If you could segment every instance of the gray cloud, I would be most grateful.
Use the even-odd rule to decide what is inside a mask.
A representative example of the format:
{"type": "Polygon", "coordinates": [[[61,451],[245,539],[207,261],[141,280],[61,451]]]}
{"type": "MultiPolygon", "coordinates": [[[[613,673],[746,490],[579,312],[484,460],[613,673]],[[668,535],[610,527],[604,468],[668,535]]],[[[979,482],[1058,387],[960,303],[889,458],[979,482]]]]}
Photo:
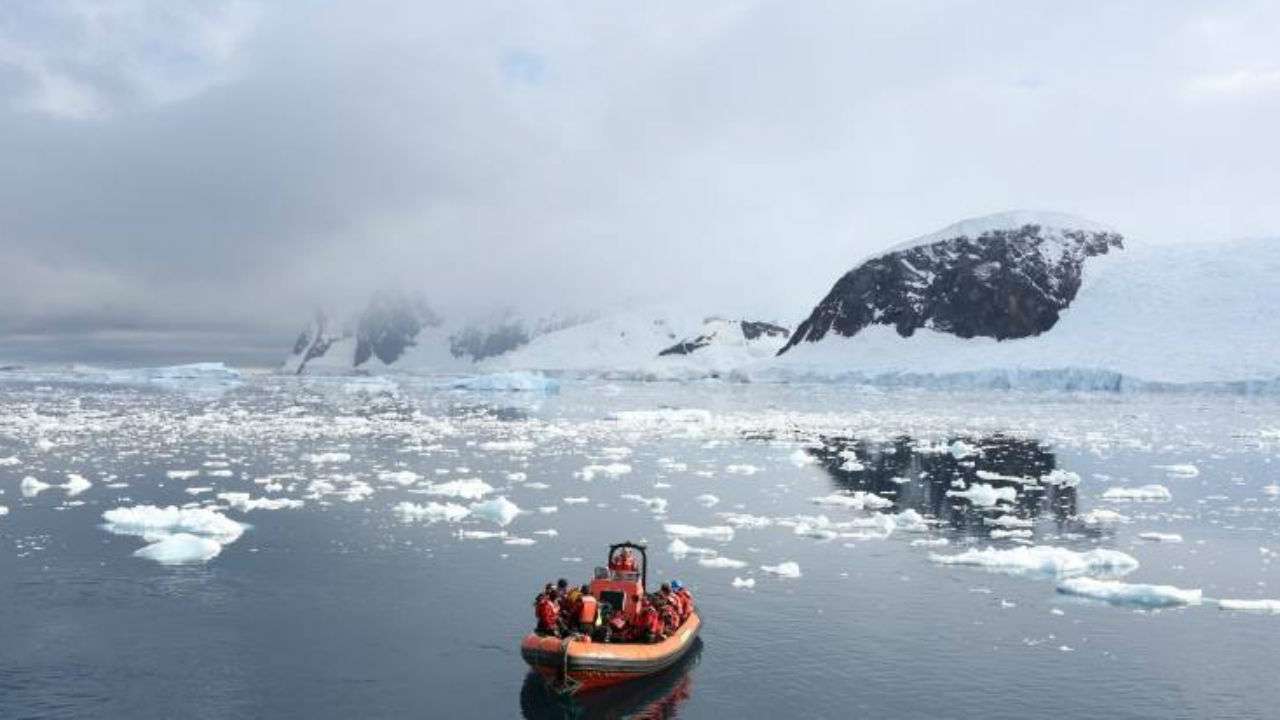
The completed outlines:
{"type": "Polygon", "coordinates": [[[717,312],[761,312],[785,320],[802,314],[834,277],[868,251],[968,216],[1024,206],[1085,214],[1155,243],[1272,234],[1280,227],[1276,125],[1280,102],[1280,10],[1269,3],[1076,4],[1011,2],[709,3],[201,3],[80,1],[7,3],[0,19],[0,334],[55,338],[73,353],[107,334],[201,330],[257,348],[264,337],[287,336],[317,303],[341,308],[388,284],[418,289],[447,309],[519,305],[575,308],[671,298],[717,312]]]}

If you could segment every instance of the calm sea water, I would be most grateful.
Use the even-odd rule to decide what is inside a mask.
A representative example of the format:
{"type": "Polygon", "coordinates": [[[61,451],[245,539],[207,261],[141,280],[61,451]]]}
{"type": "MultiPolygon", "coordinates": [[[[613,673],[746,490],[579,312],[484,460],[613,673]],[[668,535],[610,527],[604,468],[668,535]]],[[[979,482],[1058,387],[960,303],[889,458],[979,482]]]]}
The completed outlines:
{"type": "Polygon", "coordinates": [[[1279,598],[1280,502],[1267,488],[1280,480],[1280,402],[1230,397],[887,393],[853,387],[567,383],[555,394],[459,392],[427,380],[249,378],[244,383],[77,381],[73,378],[22,376],[0,385],[0,573],[0,718],[482,717],[1268,718],[1279,704],[1280,615],[1224,611],[1215,600],[1279,598]],[[569,702],[551,696],[523,665],[516,646],[532,624],[532,595],[548,579],[586,580],[609,541],[648,541],[654,578],[677,577],[692,587],[706,622],[700,648],[680,666],[658,678],[569,702]],[[1127,552],[1141,564],[1121,580],[1203,590],[1202,603],[1161,609],[1062,595],[1052,575],[940,564],[930,555],[1026,545],[1127,552]],[[249,527],[207,563],[171,567],[132,555],[147,540],[104,530],[103,513],[115,507],[186,505],[209,507],[249,527]],[[1031,538],[990,538],[992,513],[950,494],[963,483],[1016,489],[1009,514],[1031,523],[1031,538]],[[473,505],[502,495],[524,511],[504,526],[478,508],[462,521],[416,519],[396,510],[399,503],[473,505]],[[928,531],[887,524],[875,512],[813,502],[815,498],[867,490],[933,521],[928,531]],[[696,554],[674,556],[667,524],[734,529],[682,542],[746,564],[737,568],[705,567],[696,554]],[[1168,502],[1113,502],[1101,498],[1107,488],[1167,487],[1168,502]],[[301,500],[302,507],[243,511],[218,493],[301,500]],[[1079,475],[1079,485],[1030,488],[1008,477],[1043,477],[1055,468],[1079,475]],[[1128,522],[1089,525],[1079,519],[1099,507],[1123,514],[1128,522]],[[476,488],[475,478],[492,488],[477,498],[448,497],[449,488],[476,488]],[[796,562],[800,577],[781,577],[760,568],[796,562]],[[1143,540],[1148,532],[1181,535],[1181,543],[1143,540]],[[92,485],[63,487],[72,473],[92,485]],[[27,476],[52,486],[34,493],[27,476]]]}

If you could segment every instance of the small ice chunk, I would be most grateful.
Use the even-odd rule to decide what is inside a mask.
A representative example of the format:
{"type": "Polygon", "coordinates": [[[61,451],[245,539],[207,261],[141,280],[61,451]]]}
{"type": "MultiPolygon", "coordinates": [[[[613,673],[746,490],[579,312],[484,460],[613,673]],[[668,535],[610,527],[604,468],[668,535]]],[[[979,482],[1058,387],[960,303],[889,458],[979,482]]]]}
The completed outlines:
{"type": "Polygon", "coordinates": [[[1155,502],[1172,500],[1172,495],[1166,487],[1156,484],[1151,484],[1132,488],[1120,487],[1113,487],[1104,492],[1102,496],[1103,500],[1118,501],[1155,502]]]}
{"type": "Polygon", "coordinates": [[[515,537],[510,537],[503,540],[503,544],[514,546],[530,546],[536,544],[536,540],[531,538],[515,537]]]}
{"type": "Polygon", "coordinates": [[[747,589],[755,588],[755,578],[750,578],[744,579],[739,577],[735,577],[732,582],[732,587],[736,588],[747,589]]]}
{"type": "Polygon", "coordinates": [[[1077,487],[1081,482],[1081,476],[1077,473],[1061,469],[1055,469],[1040,478],[1041,482],[1048,485],[1054,485],[1064,487],[1077,487]]]}
{"type": "Polygon", "coordinates": [[[450,481],[443,483],[429,485],[426,490],[427,494],[463,499],[478,500],[495,489],[487,483],[477,478],[450,481]]]}
{"type": "Polygon", "coordinates": [[[985,525],[998,527],[1008,529],[1029,529],[1034,527],[1034,520],[1021,518],[1014,515],[1005,514],[994,518],[982,518],[985,525]]]}
{"type": "Polygon", "coordinates": [[[480,443],[479,448],[486,451],[497,452],[524,453],[533,449],[537,446],[534,442],[526,440],[509,440],[507,441],[489,441],[480,443]]]}
{"type": "Polygon", "coordinates": [[[694,500],[705,507],[712,507],[718,504],[720,500],[716,495],[707,493],[697,496],[694,500]]]}
{"type": "Polygon", "coordinates": [[[932,547],[945,546],[949,545],[949,539],[944,537],[939,538],[923,538],[912,540],[909,545],[924,547],[932,547]]]}
{"type": "Polygon", "coordinates": [[[678,537],[671,541],[667,549],[670,554],[678,560],[688,555],[713,556],[717,554],[715,550],[708,548],[703,548],[690,546],[678,537]]]}
{"type": "Polygon", "coordinates": [[[1129,522],[1128,517],[1118,512],[1107,509],[1097,508],[1089,511],[1079,516],[1079,520],[1087,525],[1094,526],[1106,526],[1129,522]]]}
{"type": "Polygon", "coordinates": [[[622,494],[621,499],[629,500],[643,504],[656,514],[662,514],[666,512],[668,502],[665,498],[655,497],[646,497],[636,494],[622,494]]]}
{"type": "Polygon", "coordinates": [[[1000,501],[1011,503],[1015,501],[1017,496],[1017,491],[1011,487],[1005,487],[997,488],[991,485],[979,483],[975,483],[968,490],[947,490],[947,496],[964,498],[974,505],[980,507],[993,507],[1000,501]]]}
{"type": "Polygon", "coordinates": [[[567,505],[585,504],[590,502],[590,499],[586,497],[577,496],[573,497],[566,497],[561,500],[567,505]]]}
{"type": "Polygon", "coordinates": [[[0,517],[4,516],[9,514],[9,507],[2,505],[0,505],[0,517]]]}
{"type": "Polygon", "coordinates": [[[795,561],[786,561],[772,566],[762,565],[760,569],[768,573],[776,575],[780,577],[797,578],[801,576],[800,566],[795,561]]]}
{"type": "Polygon", "coordinates": [[[489,520],[501,526],[505,526],[511,523],[522,511],[519,507],[504,496],[499,497],[472,505],[470,509],[473,516],[489,520]]]}
{"type": "Polygon", "coordinates": [[[947,449],[953,457],[957,459],[963,459],[977,455],[981,452],[979,448],[962,440],[955,440],[947,449]]]}
{"type": "Polygon", "coordinates": [[[857,510],[871,510],[892,507],[893,502],[874,494],[862,491],[856,491],[850,494],[842,494],[838,493],[820,497],[810,498],[813,503],[821,505],[840,507],[857,510]]]}
{"type": "Polygon", "coordinates": [[[1218,601],[1218,606],[1224,610],[1280,614],[1280,600],[1272,599],[1258,599],[1254,600],[1232,599],[1222,599],[1218,601]]]}
{"type": "Polygon", "coordinates": [[[718,526],[700,527],[686,524],[664,523],[664,529],[667,534],[679,538],[708,538],[725,542],[732,540],[734,535],[734,528],[727,526],[718,526]]]}
{"type": "Polygon", "coordinates": [[[207,537],[223,544],[234,542],[244,531],[244,526],[215,511],[205,508],[160,507],[149,505],[118,507],[104,512],[102,516],[105,522],[104,529],[114,534],[139,536],[149,541],[154,541],[170,535],[185,533],[207,537]]]}
{"type": "Polygon", "coordinates": [[[632,467],[628,464],[615,462],[607,464],[594,464],[586,466],[575,475],[588,482],[594,480],[597,475],[602,475],[614,478],[619,477],[632,471],[632,467]]]}
{"type": "Polygon", "coordinates": [[[351,454],[344,452],[325,452],[321,453],[311,454],[307,456],[307,460],[314,464],[332,464],[345,463],[351,461],[351,454]]]}
{"type": "Polygon", "coordinates": [[[789,459],[792,464],[798,467],[803,467],[807,465],[813,464],[818,460],[805,449],[801,448],[796,450],[789,455],[789,459]]]}
{"type": "Polygon", "coordinates": [[[408,486],[417,482],[421,476],[417,473],[408,470],[390,471],[378,473],[379,481],[397,484],[403,486],[408,486]]]}
{"type": "Polygon", "coordinates": [[[1176,478],[1193,478],[1200,475],[1200,471],[1198,467],[1193,464],[1169,464],[1167,465],[1153,465],[1154,468],[1164,470],[1168,476],[1176,478]]]}
{"type": "Polygon", "coordinates": [[[755,529],[772,526],[774,522],[772,518],[744,513],[719,513],[718,516],[722,518],[727,524],[736,528],[744,528],[755,529]]]}
{"type": "Polygon", "coordinates": [[[179,480],[186,480],[194,478],[200,474],[200,470],[170,470],[166,472],[166,476],[170,479],[179,480]]]}
{"type": "Polygon", "coordinates": [[[17,466],[22,462],[15,456],[10,456],[8,457],[0,458],[0,467],[13,467],[17,466]]]}
{"type": "Polygon", "coordinates": [[[1027,539],[1033,537],[1033,531],[1026,529],[1011,529],[1009,530],[997,528],[990,531],[990,537],[993,539],[1006,539],[1010,538],[1027,539]]]}
{"type": "Polygon", "coordinates": [[[984,550],[973,549],[953,555],[930,554],[930,561],[942,564],[977,566],[1000,572],[1015,574],[1066,577],[1092,573],[1124,574],[1135,570],[1140,565],[1136,559],[1120,551],[1105,549],[1097,549],[1081,552],[1054,546],[1023,546],[1005,549],[989,547],[984,550]]]}
{"type": "Polygon", "coordinates": [[[1180,543],[1184,541],[1182,535],[1174,533],[1150,532],[1143,532],[1138,534],[1139,539],[1157,542],[1174,543],[1180,543]]]}
{"type": "Polygon", "coordinates": [[[1137,605],[1145,607],[1163,607],[1200,604],[1203,592],[1199,589],[1183,589],[1167,585],[1133,584],[1109,580],[1100,580],[1084,577],[1076,577],[1063,580],[1057,586],[1058,592],[1101,600],[1116,604],[1137,605]]]}
{"type": "Polygon", "coordinates": [[[1280,484],[1273,483],[1263,487],[1263,493],[1269,496],[1275,497],[1280,495],[1280,484]]]}
{"type": "Polygon", "coordinates": [[[511,472],[507,473],[507,477],[508,481],[513,482],[522,482],[526,481],[528,477],[526,473],[522,472],[511,472]]]}
{"type": "Polygon", "coordinates": [[[24,498],[30,498],[51,487],[48,483],[45,483],[31,476],[25,476],[21,482],[20,487],[20,492],[24,498]]]}
{"type": "Polygon", "coordinates": [[[739,569],[744,568],[749,564],[744,561],[736,560],[725,557],[703,557],[698,560],[699,565],[709,568],[722,569],[739,569]]]}
{"type": "Polygon", "coordinates": [[[513,371],[465,378],[454,381],[451,386],[456,389],[486,392],[540,392],[553,395],[559,391],[560,386],[558,381],[538,373],[519,371],[513,371]]]}
{"type": "Polygon", "coordinates": [[[223,545],[211,539],[187,533],[176,533],[162,538],[135,551],[134,556],[154,561],[166,565],[176,565],[204,563],[220,554],[223,545]]]}
{"type": "Polygon", "coordinates": [[[752,475],[760,471],[759,467],[749,464],[730,464],[725,467],[725,471],[730,474],[752,475]]]}
{"type": "Polygon", "coordinates": [[[452,503],[439,503],[432,501],[424,505],[420,505],[408,502],[401,502],[392,509],[404,522],[421,521],[432,523],[440,521],[451,522],[458,522],[470,515],[471,510],[464,506],[452,503]]]}
{"type": "Polygon", "coordinates": [[[302,508],[305,501],[286,498],[252,498],[249,493],[237,492],[224,492],[217,495],[218,499],[224,501],[232,508],[246,513],[255,510],[274,510],[302,508]]]}
{"type": "Polygon", "coordinates": [[[79,474],[72,473],[67,475],[68,481],[61,486],[65,491],[68,497],[73,497],[78,495],[91,488],[93,484],[79,474]]]}

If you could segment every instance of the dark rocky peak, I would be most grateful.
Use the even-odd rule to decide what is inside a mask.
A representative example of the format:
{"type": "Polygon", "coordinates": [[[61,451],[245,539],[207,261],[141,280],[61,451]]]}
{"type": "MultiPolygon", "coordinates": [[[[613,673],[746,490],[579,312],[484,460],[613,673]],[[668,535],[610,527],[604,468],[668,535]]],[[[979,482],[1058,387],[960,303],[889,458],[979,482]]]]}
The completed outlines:
{"type": "Polygon", "coordinates": [[[742,320],[728,320],[717,317],[705,318],[701,334],[687,338],[659,352],[659,356],[688,355],[700,349],[716,343],[738,344],[772,338],[776,338],[780,341],[788,337],[790,333],[789,329],[770,322],[742,320]]]}
{"type": "Polygon", "coordinates": [[[369,304],[359,317],[356,326],[356,345],[354,365],[358,367],[374,356],[388,365],[398,359],[408,347],[413,345],[419,332],[426,327],[438,327],[443,321],[423,299],[395,292],[381,291],[373,296],[369,304]]]}
{"type": "Polygon", "coordinates": [[[850,338],[872,324],[893,326],[899,335],[908,337],[923,327],[965,338],[988,337],[1003,340],[1035,336],[1052,328],[1080,289],[1085,260],[1123,247],[1122,236],[1091,222],[1056,214],[1008,213],[964,222],[905,244],[867,260],[840,278],[778,354],[802,342],[817,342],[831,332],[850,338]]]}

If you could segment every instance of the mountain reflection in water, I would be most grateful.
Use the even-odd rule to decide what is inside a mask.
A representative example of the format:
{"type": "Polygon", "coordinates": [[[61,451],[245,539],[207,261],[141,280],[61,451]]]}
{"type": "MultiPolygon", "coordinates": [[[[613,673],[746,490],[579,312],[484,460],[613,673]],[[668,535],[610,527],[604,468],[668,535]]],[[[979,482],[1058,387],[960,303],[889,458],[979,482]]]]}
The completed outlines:
{"type": "Polygon", "coordinates": [[[893,501],[895,511],[911,509],[938,519],[960,532],[987,534],[992,528],[982,521],[993,513],[974,506],[965,498],[948,496],[948,492],[982,483],[996,488],[1013,487],[1019,495],[1007,512],[1031,520],[1044,516],[1053,518],[1060,526],[1069,523],[1077,512],[1077,488],[1037,482],[1057,467],[1054,453],[1038,441],[996,434],[979,438],[951,437],[944,446],[921,443],[906,435],[887,441],[873,441],[851,437],[822,436],[821,446],[808,449],[841,490],[870,492],[893,501]],[[954,453],[949,449],[957,442],[976,448],[974,454],[954,453]]]}

